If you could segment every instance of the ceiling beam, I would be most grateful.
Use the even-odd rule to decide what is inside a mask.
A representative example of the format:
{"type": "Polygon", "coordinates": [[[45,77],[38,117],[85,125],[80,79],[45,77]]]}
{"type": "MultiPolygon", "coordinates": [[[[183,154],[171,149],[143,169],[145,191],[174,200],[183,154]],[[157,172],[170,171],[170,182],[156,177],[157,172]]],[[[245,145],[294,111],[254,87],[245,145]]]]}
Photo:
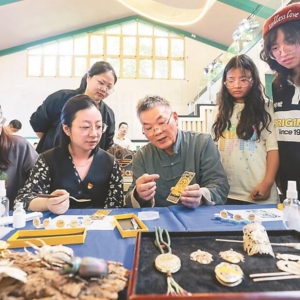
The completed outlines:
{"type": "Polygon", "coordinates": [[[57,40],[73,36],[87,33],[100,30],[106,27],[134,20],[141,20],[149,24],[151,24],[164,29],[169,30],[183,36],[191,38],[195,40],[211,46],[225,51],[228,49],[228,46],[220,44],[208,39],[201,37],[189,32],[176,28],[151,21],[143,17],[135,15],[136,16],[132,16],[123,18],[87,27],[81,29],[50,37],[23,44],[18,46],[13,47],[1,50],[0,51],[0,57],[28,49],[28,48],[36,46],[44,43],[48,43],[57,40]]]}
{"type": "Polygon", "coordinates": [[[151,24],[164,29],[172,31],[180,35],[193,39],[197,41],[211,46],[219,49],[225,51],[228,49],[228,45],[224,45],[216,42],[194,34],[190,32],[177,28],[163,24],[153,21],[151,21],[148,19],[141,16],[136,16],[136,19],[143,20],[151,24]]]}
{"type": "Polygon", "coordinates": [[[266,19],[268,18],[275,13],[275,10],[269,7],[260,4],[250,0],[218,0],[218,1],[227,5],[231,6],[262,18],[266,19]]]}
{"type": "Polygon", "coordinates": [[[22,1],[20,0],[0,0],[0,6],[10,4],[12,3],[22,1]]]}

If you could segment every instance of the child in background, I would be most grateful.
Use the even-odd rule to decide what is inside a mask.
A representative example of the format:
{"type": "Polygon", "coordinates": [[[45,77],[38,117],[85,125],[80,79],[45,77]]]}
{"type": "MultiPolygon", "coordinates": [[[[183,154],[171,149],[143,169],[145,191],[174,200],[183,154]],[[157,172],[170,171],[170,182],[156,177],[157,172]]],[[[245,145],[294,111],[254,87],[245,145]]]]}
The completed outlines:
{"type": "Polygon", "coordinates": [[[251,58],[246,55],[239,55],[231,59],[226,66],[223,75],[223,84],[218,95],[217,104],[213,128],[213,137],[218,146],[224,168],[227,175],[230,188],[227,204],[268,203],[277,203],[279,198],[274,182],[279,163],[277,142],[272,115],[273,108],[270,102],[266,102],[264,96],[264,89],[260,80],[258,70],[251,58]]]}
{"type": "Polygon", "coordinates": [[[263,28],[264,47],[261,53],[261,59],[266,62],[275,73],[275,78],[272,84],[272,88],[274,105],[274,115],[277,134],[280,160],[279,171],[279,184],[284,200],[287,187],[287,183],[289,180],[297,182],[297,190],[300,191],[300,92],[300,3],[298,2],[283,8],[270,17],[266,22],[263,28]]]}

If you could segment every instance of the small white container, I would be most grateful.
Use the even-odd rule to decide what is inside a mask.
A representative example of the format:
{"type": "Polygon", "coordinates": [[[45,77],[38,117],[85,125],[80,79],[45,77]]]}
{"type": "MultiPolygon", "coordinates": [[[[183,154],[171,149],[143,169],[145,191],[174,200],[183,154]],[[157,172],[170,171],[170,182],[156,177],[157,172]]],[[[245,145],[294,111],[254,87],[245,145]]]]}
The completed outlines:
{"type": "Polygon", "coordinates": [[[15,209],[13,213],[13,227],[16,228],[22,228],[26,226],[26,213],[24,209],[23,208],[23,203],[21,202],[17,202],[15,206],[15,209]]]}
{"type": "MultiPolygon", "coordinates": [[[[9,200],[6,196],[5,180],[0,180],[0,218],[4,218],[9,216],[9,200]]],[[[6,225],[1,225],[4,226],[6,225]]]]}

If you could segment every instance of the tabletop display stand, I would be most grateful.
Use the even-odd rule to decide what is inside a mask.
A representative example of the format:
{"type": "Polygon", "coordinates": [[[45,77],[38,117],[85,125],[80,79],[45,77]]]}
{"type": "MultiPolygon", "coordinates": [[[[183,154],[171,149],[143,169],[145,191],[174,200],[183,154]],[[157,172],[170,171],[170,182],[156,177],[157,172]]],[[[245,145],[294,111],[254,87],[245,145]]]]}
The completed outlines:
{"type": "Polygon", "coordinates": [[[37,246],[43,246],[44,244],[51,245],[83,244],[85,240],[87,232],[86,228],[82,227],[76,228],[51,229],[29,230],[20,230],[14,233],[7,241],[9,244],[9,248],[19,248],[28,247],[28,242],[32,243],[37,246]]]}
{"type": "MultiPolygon", "coordinates": [[[[181,266],[180,270],[173,274],[174,279],[187,291],[193,294],[189,296],[185,295],[167,296],[166,294],[167,288],[166,275],[158,271],[155,267],[154,263],[156,258],[159,254],[159,249],[154,245],[155,237],[155,232],[147,232],[139,233],[137,237],[134,258],[134,263],[131,275],[128,291],[128,300],[142,300],[158,299],[168,299],[172,298],[181,299],[268,299],[296,299],[300,294],[300,279],[294,279],[254,282],[248,274],[272,272],[280,272],[276,265],[277,259],[270,255],[262,254],[257,254],[250,256],[244,251],[242,243],[224,242],[219,242],[215,240],[218,238],[236,240],[243,240],[243,232],[230,232],[170,232],[172,247],[172,253],[178,256],[181,261],[181,266]],[[238,263],[244,274],[243,280],[239,285],[232,287],[227,287],[220,284],[215,277],[215,266],[225,261],[220,257],[219,252],[232,249],[244,255],[245,261],[238,263]],[[198,249],[208,252],[213,255],[213,261],[209,264],[200,264],[190,259],[190,254],[198,249]]],[[[300,232],[290,230],[278,231],[268,231],[268,235],[271,243],[300,243],[300,232]]],[[[273,246],[274,253],[289,254],[300,255],[300,251],[289,247],[273,246]]]]}

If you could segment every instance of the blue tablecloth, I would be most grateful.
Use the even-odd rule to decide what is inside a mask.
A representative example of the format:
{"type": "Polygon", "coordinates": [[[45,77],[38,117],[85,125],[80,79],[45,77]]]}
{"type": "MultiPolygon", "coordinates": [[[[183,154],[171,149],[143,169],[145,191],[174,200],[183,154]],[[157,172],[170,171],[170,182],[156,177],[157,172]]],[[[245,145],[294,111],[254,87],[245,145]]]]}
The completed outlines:
{"type": "MultiPolygon", "coordinates": [[[[263,205],[255,204],[250,204],[248,205],[230,205],[208,206],[201,206],[196,209],[189,209],[183,206],[179,205],[169,207],[176,217],[183,225],[187,231],[235,231],[242,230],[245,225],[243,224],[235,224],[227,222],[219,221],[214,218],[214,213],[220,213],[223,209],[230,210],[254,210],[266,208],[276,208],[275,204],[268,204],[263,205]]],[[[279,230],[285,229],[282,221],[269,221],[267,222],[262,222],[262,225],[268,230],[279,230]]]]}
{"type": "MultiPolygon", "coordinates": [[[[135,243],[135,238],[122,238],[117,228],[113,230],[88,230],[84,245],[80,244],[66,245],[73,249],[76,256],[84,257],[85,256],[90,256],[97,257],[109,260],[122,262],[126,268],[130,269],[132,268],[135,243]]],[[[159,214],[159,219],[151,221],[143,221],[150,231],[154,231],[155,226],[159,226],[170,231],[185,231],[186,229],[170,210],[166,207],[156,207],[151,209],[151,211],[157,211],[159,214]]],[[[124,208],[122,209],[112,209],[110,215],[126,214],[131,213],[138,215],[138,212],[150,210],[148,208],[135,209],[133,208],[124,208]]],[[[66,215],[91,215],[98,209],[71,209],[66,212],[66,215]]],[[[49,217],[54,218],[58,216],[49,212],[44,212],[42,220],[49,217]]],[[[35,228],[30,220],[23,229],[26,230],[35,228]]],[[[7,239],[17,231],[13,230],[4,238],[7,239]]],[[[24,251],[20,248],[15,251],[24,251]]]]}
{"type": "MultiPolygon", "coordinates": [[[[166,207],[143,208],[137,209],[132,208],[112,209],[110,215],[133,213],[137,214],[141,211],[155,211],[159,212],[159,219],[144,222],[150,231],[154,231],[155,227],[159,226],[170,231],[235,231],[242,230],[244,225],[240,224],[234,224],[215,220],[214,215],[224,209],[231,210],[236,210],[240,209],[245,210],[268,208],[273,208],[277,206],[273,205],[254,205],[241,205],[201,206],[196,209],[189,209],[181,205],[166,207]]],[[[74,250],[75,255],[80,257],[89,256],[104,258],[104,259],[122,262],[126,268],[130,269],[132,268],[135,243],[135,238],[122,238],[117,228],[113,230],[89,230],[84,244],[67,245],[74,250]]],[[[92,215],[97,209],[69,209],[66,214],[69,215],[92,215]]],[[[273,230],[284,229],[283,225],[281,221],[273,222],[262,222],[267,230],[273,230]]],[[[43,218],[54,218],[57,216],[49,212],[45,212],[43,218]]],[[[34,229],[32,222],[27,222],[25,229],[34,229]]],[[[16,230],[12,230],[5,238],[9,238],[16,230]]],[[[23,249],[15,249],[18,251],[23,251],[23,249]]]]}

